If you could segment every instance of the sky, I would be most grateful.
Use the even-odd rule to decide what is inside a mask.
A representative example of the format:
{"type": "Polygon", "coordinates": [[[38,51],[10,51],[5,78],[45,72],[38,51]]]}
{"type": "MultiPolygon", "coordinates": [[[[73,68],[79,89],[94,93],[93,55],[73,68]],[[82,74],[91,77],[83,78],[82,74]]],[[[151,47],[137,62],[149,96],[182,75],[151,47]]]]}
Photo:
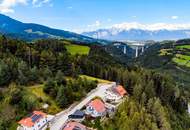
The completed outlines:
{"type": "Polygon", "coordinates": [[[48,26],[54,28],[72,31],[80,33],[81,32],[95,30],[101,28],[117,27],[135,26],[139,27],[144,26],[149,27],[155,26],[159,28],[161,26],[167,26],[172,28],[177,26],[190,27],[190,10],[189,8],[190,4],[190,0],[0,0],[0,12],[13,18],[26,23],[36,23],[48,26]]]}

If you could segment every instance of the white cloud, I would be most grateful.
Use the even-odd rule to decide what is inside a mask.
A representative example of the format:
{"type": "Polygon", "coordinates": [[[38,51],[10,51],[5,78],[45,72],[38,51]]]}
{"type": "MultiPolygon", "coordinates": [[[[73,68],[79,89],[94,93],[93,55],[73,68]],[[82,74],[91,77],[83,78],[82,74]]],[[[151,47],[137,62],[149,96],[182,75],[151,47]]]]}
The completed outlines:
{"type": "Polygon", "coordinates": [[[190,23],[181,24],[173,23],[175,24],[161,23],[145,24],[141,24],[137,22],[133,22],[129,23],[125,22],[126,23],[116,24],[110,27],[111,28],[123,29],[127,30],[134,29],[140,29],[153,31],[160,30],[165,30],[163,29],[170,30],[178,30],[182,29],[180,30],[185,29],[183,30],[187,29],[190,29],[190,23]]]}
{"type": "Polygon", "coordinates": [[[132,15],[132,18],[136,18],[138,17],[134,15],[133,17],[132,15]]]}
{"type": "Polygon", "coordinates": [[[19,4],[24,5],[26,5],[28,0],[2,0],[0,3],[0,12],[3,13],[13,13],[14,11],[13,7],[19,4]]]}
{"type": "Polygon", "coordinates": [[[32,0],[32,3],[33,5],[37,3],[39,1],[37,0],[32,0]]]}
{"type": "Polygon", "coordinates": [[[173,20],[180,18],[177,16],[171,16],[171,19],[175,19],[173,20]]]}
{"type": "MultiPolygon", "coordinates": [[[[50,2],[50,0],[32,0],[32,3],[34,7],[41,7],[45,4],[51,3],[50,2]]],[[[49,4],[51,8],[51,6],[53,4],[49,4]]]]}
{"type": "Polygon", "coordinates": [[[94,28],[95,27],[99,27],[101,24],[101,22],[97,20],[97,21],[94,22],[96,23],[88,25],[88,27],[94,28]]]}
{"type": "Polygon", "coordinates": [[[71,31],[81,34],[79,33],[86,32],[94,31],[101,27],[102,24],[101,21],[97,20],[92,24],[86,25],[85,24],[83,28],[78,29],[74,29],[71,31]]]}
{"type": "Polygon", "coordinates": [[[110,18],[108,18],[107,21],[110,22],[113,20],[110,18]]]}
{"type": "Polygon", "coordinates": [[[66,7],[69,9],[73,9],[73,7],[71,6],[66,7]]]}
{"type": "Polygon", "coordinates": [[[48,2],[51,6],[50,1],[51,0],[0,0],[0,13],[14,13],[14,7],[18,5],[27,5],[31,3],[34,7],[40,7],[45,4],[48,4],[48,2]]]}

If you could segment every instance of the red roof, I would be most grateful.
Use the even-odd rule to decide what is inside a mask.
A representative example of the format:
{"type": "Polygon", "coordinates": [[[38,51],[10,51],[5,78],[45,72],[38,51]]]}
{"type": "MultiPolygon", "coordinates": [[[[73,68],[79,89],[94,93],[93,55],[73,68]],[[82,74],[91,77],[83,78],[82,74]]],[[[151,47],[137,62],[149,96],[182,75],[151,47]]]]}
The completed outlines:
{"type": "Polygon", "coordinates": [[[63,130],[74,130],[78,128],[80,128],[82,130],[86,130],[86,126],[83,125],[77,122],[70,122],[68,123],[67,123],[65,127],[64,126],[63,130]]]}
{"type": "Polygon", "coordinates": [[[19,124],[24,126],[31,127],[38,121],[43,118],[46,117],[46,114],[42,112],[38,111],[34,111],[30,116],[23,119],[18,122],[19,124]]]}
{"type": "Polygon", "coordinates": [[[92,101],[87,105],[89,105],[94,108],[97,112],[105,112],[106,110],[105,105],[100,99],[96,99],[92,101]]]}
{"type": "Polygon", "coordinates": [[[123,95],[127,94],[127,91],[125,90],[123,86],[119,85],[115,88],[115,91],[121,96],[125,96],[123,95]]]}

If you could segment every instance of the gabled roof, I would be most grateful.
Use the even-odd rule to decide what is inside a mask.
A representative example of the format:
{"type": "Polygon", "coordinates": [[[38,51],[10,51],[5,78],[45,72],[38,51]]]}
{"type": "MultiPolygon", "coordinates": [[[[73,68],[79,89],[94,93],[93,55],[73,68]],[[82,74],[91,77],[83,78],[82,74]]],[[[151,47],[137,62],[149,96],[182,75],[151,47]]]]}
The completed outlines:
{"type": "Polygon", "coordinates": [[[86,130],[86,126],[83,125],[77,122],[71,122],[67,123],[63,129],[64,130],[86,130]]]}
{"type": "Polygon", "coordinates": [[[123,86],[119,85],[113,89],[121,96],[125,96],[123,95],[127,94],[127,92],[124,88],[123,86]]]}
{"type": "Polygon", "coordinates": [[[18,122],[19,124],[24,126],[31,127],[38,121],[43,118],[46,117],[46,114],[42,112],[38,111],[35,111],[28,116],[29,117],[24,118],[18,122]]]}
{"type": "Polygon", "coordinates": [[[105,112],[106,110],[105,105],[100,99],[96,99],[92,101],[91,101],[88,105],[94,108],[96,111],[102,113],[100,112],[105,112]]]}

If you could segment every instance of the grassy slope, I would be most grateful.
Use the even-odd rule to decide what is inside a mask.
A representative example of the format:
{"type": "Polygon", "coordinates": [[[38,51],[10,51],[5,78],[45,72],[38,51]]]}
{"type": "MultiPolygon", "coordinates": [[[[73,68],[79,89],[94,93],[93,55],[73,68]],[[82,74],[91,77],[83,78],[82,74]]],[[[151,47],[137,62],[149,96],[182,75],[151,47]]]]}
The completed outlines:
{"type": "Polygon", "coordinates": [[[137,59],[138,63],[143,66],[147,68],[156,70],[162,73],[165,73],[173,76],[175,80],[179,83],[184,86],[185,85],[188,89],[188,87],[190,84],[190,76],[189,78],[190,72],[190,52],[189,54],[190,50],[189,49],[190,45],[181,45],[175,44],[168,43],[164,44],[158,44],[153,46],[149,48],[145,54],[137,59]]]}
{"type": "MultiPolygon", "coordinates": [[[[55,114],[61,111],[62,109],[61,110],[53,99],[43,92],[43,85],[34,85],[36,86],[26,87],[25,89],[25,93],[28,95],[33,95],[37,97],[37,99],[41,99],[42,101],[40,103],[39,110],[44,109],[42,108],[43,104],[48,103],[50,105],[48,109],[46,110],[42,110],[48,113],[49,114],[55,114]]],[[[0,108],[1,109],[8,109],[7,112],[3,112],[8,114],[10,114],[6,116],[11,116],[11,114],[15,116],[14,111],[14,110],[18,109],[16,108],[15,108],[8,103],[10,99],[9,92],[7,92],[6,99],[2,102],[0,102],[1,103],[0,108]]],[[[16,130],[16,129],[18,125],[16,121],[12,121],[14,122],[11,122],[9,130],[16,130]]],[[[11,89],[8,90],[11,91],[11,89]]],[[[13,87],[12,89],[14,89],[13,87]]]]}
{"type": "Polygon", "coordinates": [[[51,114],[55,114],[61,111],[60,107],[59,107],[53,99],[45,93],[43,91],[43,85],[34,85],[36,86],[32,86],[27,88],[28,92],[33,94],[37,97],[41,99],[42,99],[42,101],[41,106],[46,103],[50,104],[49,105],[49,108],[47,109],[47,113],[51,114]]]}
{"type": "MultiPolygon", "coordinates": [[[[31,95],[31,94],[36,96],[37,98],[41,100],[40,104],[40,108],[38,109],[43,109],[42,106],[43,104],[47,103],[49,104],[49,108],[46,110],[42,110],[48,113],[49,114],[55,114],[61,111],[62,111],[62,110],[52,98],[45,93],[43,91],[43,84],[39,84],[41,85],[36,85],[28,87],[25,88],[26,92],[26,94],[31,95]]],[[[98,81],[100,83],[109,83],[110,81],[105,80],[89,76],[85,75],[80,75],[81,78],[86,78],[88,80],[98,81]]],[[[7,94],[6,98],[2,103],[1,101],[0,109],[4,109],[6,106],[9,107],[8,102],[10,97],[8,93],[7,94]]],[[[16,122],[12,122],[11,125],[10,130],[15,130],[17,128],[18,124],[16,122]]],[[[12,106],[11,109],[14,109],[12,106]]],[[[67,78],[70,79],[72,78],[67,78]]]]}
{"type": "MultiPolygon", "coordinates": [[[[48,109],[47,108],[47,113],[51,114],[55,114],[61,111],[63,109],[60,109],[60,108],[52,98],[45,93],[43,91],[43,84],[39,85],[36,85],[29,87],[26,88],[28,93],[34,94],[36,97],[41,99],[42,100],[41,105],[41,106],[46,103],[48,103],[50,105],[48,109]]],[[[89,76],[85,75],[83,75],[79,76],[82,78],[86,78],[87,80],[91,80],[95,81],[95,80],[99,82],[100,83],[109,83],[110,81],[105,80],[89,76]]]]}
{"type": "Polygon", "coordinates": [[[190,49],[190,45],[181,45],[176,47],[179,49],[190,49]]]}
{"type": "MultiPolygon", "coordinates": [[[[41,105],[41,106],[46,103],[48,103],[50,105],[48,109],[47,108],[47,113],[51,114],[55,114],[61,111],[62,110],[56,103],[52,98],[45,93],[43,91],[43,84],[39,85],[35,85],[30,87],[27,87],[27,92],[35,95],[36,97],[41,99],[42,100],[41,105]]],[[[92,81],[96,80],[100,83],[108,83],[111,81],[104,80],[89,76],[85,75],[81,75],[80,77],[82,78],[86,78],[88,80],[94,80],[92,81]]]]}
{"type": "Polygon", "coordinates": [[[171,55],[172,55],[172,62],[174,62],[177,66],[181,66],[185,67],[190,68],[190,55],[189,53],[190,49],[190,45],[178,45],[176,46],[172,49],[162,49],[161,48],[160,53],[161,51],[160,56],[171,55]]]}
{"type": "Polygon", "coordinates": [[[98,83],[110,83],[110,81],[97,78],[85,75],[80,75],[81,78],[86,78],[87,80],[98,81],[98,83]]]}
{"type": "Polygon", "coordinates": [[[87,46],[79,45],[70,44],[66,45],[66,48],[69,53],[71,53],[71,55],[77,55],[75,54],[84,55],[88,55],[90,50],[91,49],[87,46]]]}
{"type": "MultiPolygon", "coordinates": [[[[15,108],[11,105],[9,105],[10,99],[11,98],[10,91],[11,91],[15,88],[15,84],[11,84],[10,87],[11,85],[11,89],[6,89],[8,88],[3,89],[4,95],[5,93],[4,98],[5,96],[4,101],[3,99],[0,103],[0,111],[2,116],[6,116],[6,118],[11,119],[13,119],[15,117],[15,108]],[[11,118],[12,116],[13,118],[11,118]]],[[[10,122],[11,124],[9,130],[16,130],[17,126],[18,126],[16,122],[10,122]]]]}

